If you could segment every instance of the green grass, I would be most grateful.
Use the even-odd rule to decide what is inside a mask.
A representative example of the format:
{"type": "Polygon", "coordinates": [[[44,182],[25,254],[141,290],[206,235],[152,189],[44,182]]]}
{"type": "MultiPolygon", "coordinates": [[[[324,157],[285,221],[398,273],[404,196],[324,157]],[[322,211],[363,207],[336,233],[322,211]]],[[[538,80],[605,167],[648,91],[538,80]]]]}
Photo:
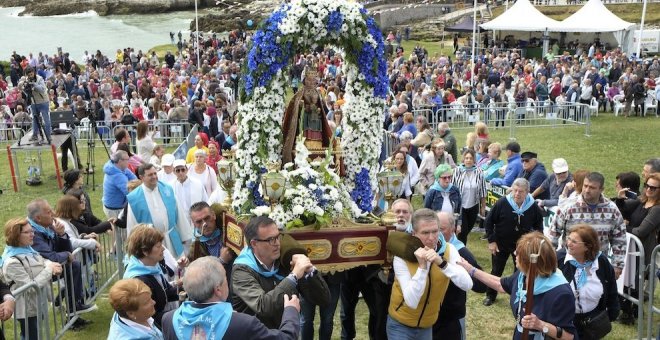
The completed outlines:
{"type": "MultiPolygon", "coordinates": [[[[535,128],[518,129],[516,133],[517,140],[524,150],[533,150],[539,154],[540,161],[544,162],[549,169],[552,159],[559,157],[566,158],[572,170],[583,168],[602,172],[606,178],[606,196],[614,196],[614,177],[617,173],[625,171],[635,171],[640,172],[644,161],[649,158],[659,156],[660,134],[656,133],[660,125],[660,120],[654,117],[640,118],[629,118],[615,117],[610,113],[601,113],[600,117],[593,117],[591,137],[585,137],[583,128],[535,128]]],[[[4,192],[0,197],[0,222],[12,217],[25,216],[25,206],[31,200],[38,197],[44,198],[54,205],[61,194],[54,179],[49,178],[53,173],[52,156],[45,151],[43,156],[44,172],[44,182],[41,186],[30,187],[23,184],[20,193],[14,193],[11,187],[8,162],[4,160],[0,166],[0,187],[4,192]]],[[[471,293],[468,296],[467,330],[469,339],[510,339],[513,326],[513,321],[506,296],[500,295],[496,304],[490,307],[485,307],[480,303],[484,295],[471,293]]],[[[95,321],[86,330],[78,332],[68,332],[63,339],[79,339],[85,337],[104,337],[107,333],[108,325],[112,312],[104,295],[97,302],[99,310],[85,315],[85,318],[95,321]]],[[[102,216],[101,198],[102,166],[106,160],[103,149],[97,148],[95,152],[96,158],[96,182],[99,187],[94,191],[89,188],[93,208],[97,215],[102,216]]],[[[479,234],[471,234],[469,245],[480,264],[489,270],[490,266],[490,257],[486,249],[486,242],[478,240],[479,234]]],[[[361,300],[358,306],[356,319],[358,339],[367,339],[367,330],[368,310],[361,300]]],[[[607,339],[630,339],[636,335],[636,327],[613,323],[613,331],[607,339]]],[[[492,140],[504,143],[508,141],[509,129],[490,130],[492,140]]],[[[22,171],[21,175],[25,180],[26,166],[26,155],[19,152],[18,156],[22,171]]],[[[335,329],[333,338],[338,338],[340,333],[339,312],[335,316],[335,329]]],[[[466,131],[457,129],[454,133],[462,146],[466,131]]],[[[86,147],[81,147],[82,163],[85,164],[86,147]]],[[[506,273],[512,273],[512,267],[510,263],[506,273]]],[[[5,237],[0,234],[0,245],[5,237]]],[[[660,299],[659,288],[655,294],[660,299]]],[[[655,320],[660,323],[660,317],[655,320]]]]}

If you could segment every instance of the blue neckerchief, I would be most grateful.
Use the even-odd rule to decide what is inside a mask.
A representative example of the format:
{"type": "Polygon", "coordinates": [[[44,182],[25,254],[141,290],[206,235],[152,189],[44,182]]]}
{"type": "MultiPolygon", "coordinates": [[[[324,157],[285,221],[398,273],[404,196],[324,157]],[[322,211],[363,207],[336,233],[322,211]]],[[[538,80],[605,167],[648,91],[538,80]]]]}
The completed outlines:
{"type": "Polygon", "coordinates": [[[42,226],[31,219],[27,218],[28,221],[34,229],[35,231],[44,235],[48,238],[50,239],[54,239],[55,235],[54,231],[42,226]]]}
{"type": "Polygon", "coordinates": [[[107,339],[110,340],[120,339],[143,340],[162,340],[163,336],[160,330],[153,325],[151,325],[151,330],[147,331],[141,328],[132,327],[126,324],[119,319],[119,315],[115,312],[111,321],[110,328],[107,339]]]}
{"type": "Polygon", "coordinates": [[[472,171],[476,170],[476,166],[474,165],[470,167],[466,167],[466,166],[462,164],[458,167],[462,170],[465,171],[472,171]]]}
{"type": "Polygon", "coordinates": [[[186,301],[173,313],[172,322],[177,338],[182,339],[199,339],[199,336],[206,334],[205,339],[221,339],[223,338],[230,323],[233,311],[231,304],[226,302],[220,302],[204,308],[197,308],[193,306],[194,302],[190,301],[186,301]]]}
{"type": "MultiPolygon", "coordinates": [[[[560,274],[558,270],[554,270],[556,271],[548,277],[537,276],[534,281],[534,295],[542,294],[562,284],[566,284],[568,283],[564,276],[560,274]]],[[[513,303],[519,303],[517,302],[526,303],[526,289],[523,289],[523,284],[525,280],[525,277],[522,272],[519,272],[517,283],[518,288],[516,293],[516,297],[513,303]]]]}
{"type": "MultiPolygon", "coordinates": [[[[176,258],[180,256],[184,253],[183,243],[180,235],[177,229],[178,214],[177,210],[176,201],[172,187],[160,181],[157,184],[160,196],[166,208],[166,212],[168,221],[168,229],[167,234],[174,249],[170,249],[176,258]]],[[[149,224],[153,224],[152,221],[151,213],[146,202],[143,186],[140,186],[127,195],[127,200],[138,222],[149,224]]]]}
{"type": "Polygon", "coordinates": [[[278,268],[276,268],[271,271],[267,271],[258,264],[255,256],[253,252],[252,248],[246,246],[241,252],[234,262],[234,265],[238,264],[242,264],[247,266],[258,273],[262,276],[268,278],[275,277],[279,280],[283,280],[285,278],[278,274],[278,268]]]}
{"type": "Polygon", "coordinates": [[[519,217],[524,215],[523,213],[529,209],[534,203],[534,199],[532,195],[528,194],[524,201],[522,205],[522,207],[518,207],[517,203],[515,202],[513,198],[513,194],[508,194],[506,197],[508,202],[513,209],[513,212],[519,216],[519,217]]]}
{"type": "Polygon", "coordinates": [[[433,182],[433,184],[429,189],[429,190],[433,189],[438,191],[441,192],[450,192],[453,187],[453,184],[450,183],[449,186],[445,189],[441,187],[437,180],[433,182]]]}
{"type": "Polygon", "coordinates": [[[232,135],[228,135],[225,137],[225,141],[231,145],[233,146],[235,143],[232,137],[230,136],[232,135]]]}
{"type": "Polygon", "coordinates": [[[20,247],[15,247],[7,245],[4,250],[2,256],[1,258],[0,256],[0,269],[3,265],[4,261],[4,259],[16,256],[17,255],[33,254],[37,255],[40,254],[31,247],[32,246],[20,247]]]}
{"type": "Polygon", "coordinates": [[[591,266],[596,259],[597,261],[598,257],[602,254],[601,253],[600,251],[596,256],[595,260],[592,261],[587,261],[583,264],[579,263],[576,259],[569,260],[569,263],[575,267],[578,276],[578,280],[576,281],[576,285],[577,289],[579,289],[583,287],[587,282],[587,272],[586,268],[591,266]]]}
{"type": "Polygon", "coordinates": [[[194,231],[195,233],[195,237],[199,237],[200,241],[203,242],[207,242],[214,239],[218,238],[221,234],[220,230],[216,228],[216,230],[210,235],[212,236],[206,236],[202,234],[200,235],[196,228],[194,231]]]}
{"type": "Polygon", "coordinates": [[[442,233],[438,233],[438,242],[440,243],[440,247],[436,249],[438,254],[441,256],[443,256],[447,248],[447,242],[446,242],[442,233]]]}
{"type": "Polygon", "coordinates": [[[163,274],[161,267],[157,264],[154,266],[149,266],[145,265],[138,259],[135,256],[131,255],[128,260],[124,274],[123,279],[133,278],[145,275],[152,275],[157,277],[163,274]]]}
{"type": "Polygon", "coordinates": [[[458,250],[459,250],[465,247],[465,244],[457,238],[455,234],[454,233],[449,241],[450,245],[451,244],[458,250]]]}

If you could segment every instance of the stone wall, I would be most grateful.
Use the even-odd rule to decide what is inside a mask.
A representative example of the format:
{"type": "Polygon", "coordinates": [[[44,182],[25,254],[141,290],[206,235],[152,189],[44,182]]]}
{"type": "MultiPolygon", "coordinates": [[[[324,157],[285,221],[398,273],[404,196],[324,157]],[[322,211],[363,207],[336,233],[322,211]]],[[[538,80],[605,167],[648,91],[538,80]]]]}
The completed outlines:
{"type": "Polygon", "coordinates": [[[453,5],[445,4],[420,4],[416,5],[410,5],[396,8],[392,10],[385,9],[373,15],[382,30],[385,30],[393,26],[408,22],[422,20],[440,16],[454,10],[453,9],[453,5]],[[443,12],[443,8],[445,8],[446,12],[443,12]]]}

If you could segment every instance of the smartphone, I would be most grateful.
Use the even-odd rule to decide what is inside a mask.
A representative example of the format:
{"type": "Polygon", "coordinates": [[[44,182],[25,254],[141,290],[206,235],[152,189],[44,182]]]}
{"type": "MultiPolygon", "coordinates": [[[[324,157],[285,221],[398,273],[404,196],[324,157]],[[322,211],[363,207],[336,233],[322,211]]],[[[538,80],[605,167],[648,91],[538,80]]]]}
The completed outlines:
{"type": "Polygon", "coordinates": [[[636,193],[629,190],[626,190],[625,195],[628,199],[635,199],[637,198],[637,194],[636,193]]]}

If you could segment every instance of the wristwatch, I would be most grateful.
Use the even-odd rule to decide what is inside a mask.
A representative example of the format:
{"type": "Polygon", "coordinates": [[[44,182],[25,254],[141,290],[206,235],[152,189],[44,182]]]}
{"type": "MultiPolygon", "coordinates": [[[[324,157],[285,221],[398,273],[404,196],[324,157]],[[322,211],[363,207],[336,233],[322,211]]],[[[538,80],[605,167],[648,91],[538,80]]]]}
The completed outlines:
{"type": "Polygon", "coordinates": [[[547,324],[544,323],[542,330],[542,332],[545,338],[546,336],[547,338],[548,332],[549,334],[549,329],[547,325],[547,324]]]}
{"type": "Polygon", "coordinates": [[[557,326],[555,326],[556,328],[556,339],[558,339],[562,338],[563,333],[563,329],[561,327],[557,326]]]}
{"type": "Polygon", "coordinates": [[[448,263],[446,263],[448,262],[443,259],[445,258],[442,258],[442,262],[439,265],[439,266],[441,269],[445,269],[446,268],[448,263]]]}

